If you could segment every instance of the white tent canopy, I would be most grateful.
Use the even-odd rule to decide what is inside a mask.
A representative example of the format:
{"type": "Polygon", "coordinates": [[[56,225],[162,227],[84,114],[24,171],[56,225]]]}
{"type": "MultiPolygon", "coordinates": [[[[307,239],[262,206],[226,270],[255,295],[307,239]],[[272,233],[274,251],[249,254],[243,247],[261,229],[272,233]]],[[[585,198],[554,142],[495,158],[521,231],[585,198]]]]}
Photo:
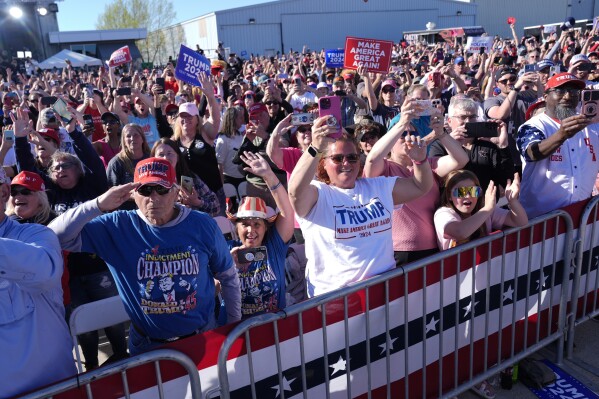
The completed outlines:
{"type": "Polygon", "coordinates": [[[66,60],[70,60],[72,67],[95,66],[99,66],[103,65],[101,60],[78,53],[65,49],[44,61],[39,63],[38,67],[42,69],[63,68],[67,66],[66,60]]]}

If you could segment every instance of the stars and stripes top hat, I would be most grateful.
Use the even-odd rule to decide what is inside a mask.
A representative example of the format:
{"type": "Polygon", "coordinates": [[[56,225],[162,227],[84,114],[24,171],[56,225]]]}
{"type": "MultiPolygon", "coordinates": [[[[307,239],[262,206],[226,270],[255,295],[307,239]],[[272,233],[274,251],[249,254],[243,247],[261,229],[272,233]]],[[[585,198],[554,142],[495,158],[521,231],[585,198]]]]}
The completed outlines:
{"type": "Polygon", "coordinates": [[[227,211],[227,216],[230,220],[235,221],[239,219],[254,218],[264,219],[268,222],[274,222],[278,215],[271,207],[268,207],[263,199],[258,197],[244,197],[235,215],[227,211]]]}

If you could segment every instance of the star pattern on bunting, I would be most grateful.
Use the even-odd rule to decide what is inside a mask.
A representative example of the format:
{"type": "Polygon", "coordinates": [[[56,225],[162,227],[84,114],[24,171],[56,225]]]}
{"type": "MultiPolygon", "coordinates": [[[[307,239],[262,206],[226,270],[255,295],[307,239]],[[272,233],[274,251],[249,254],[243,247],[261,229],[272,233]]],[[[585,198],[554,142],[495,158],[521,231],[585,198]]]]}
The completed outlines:
{"type": "MultiPolygon", "coordinates": [[[[284,392],[285,391],[292,391],[291,386],[291,384],[297,379],[295,378],[294,378],[288,381],[286,377],[283,374],[282,384],[284,392]]],[[[280,388],[281,388],[279,384],[278,384],[270,388],[276,390],[276,393],[275,398],[279,397],[280,393],[280,388]]]]}
{"type": "Polygon", "coordinates": [[[346,369],[346,361],[342,358],[344,357],[340,356],[338,361],[334,364],[328,366],[334,370],[331,373],[331,377],[336,373],[340,371],[345,371],[346,369]]]}
{"type": "Polygon", "coordinates": [[[474,302],[474,305],[472,300],[473,299],[471,299],[468,305],[463,308],[462,308],[465,312],[463,317],[465,318],[465,317],[473,311],[475,310],[476,306],[479,302],[477,301],[474,302]]]}
{"type": "Polygon", "coordinates": [[[385,342],[382,344],[378,345],[381,350],[381,355],[385,354],[387,349],[387,345],[389,345],[389,352],[391,353],[394,349],[394,344],[397,339],[398,338],[391,338],[388,334],[387,337],[387,342],[385,342]]]}
{"type": "Polygon", "coordinates": [[[432,331],[433,332],[437,332],[437,328],[436,326],[439,321],[440,320],[436,320],[435,316],[433,315],[429,322],[426,325],[426,331],[425,333],[427,334],[432,331]]]}
{"type": "Polygon", "coordinates": [[[510,301],[513,302],[513,298],[514,290],[511,285],[512,284],[508,285],[503,294],[503,303],[506,303],[506,301],[510,301]]]}

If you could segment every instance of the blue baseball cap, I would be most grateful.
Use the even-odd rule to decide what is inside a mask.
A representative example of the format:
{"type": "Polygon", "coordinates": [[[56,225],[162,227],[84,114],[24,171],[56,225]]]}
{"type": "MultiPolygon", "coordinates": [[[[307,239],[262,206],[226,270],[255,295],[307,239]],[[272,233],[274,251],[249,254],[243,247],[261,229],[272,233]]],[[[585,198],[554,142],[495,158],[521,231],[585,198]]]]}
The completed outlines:
{"type": "Polygon", "coordinates": [[[550,67],[556,66],[555,65],[553,61],[547,59],[543,59],[537,63],[537,69],[540,70],[550,67]]]}
{"type": "Polygon", "coordinates": [[[456,65],[462,62],[466,62],[465,61],[463,57],[458,57],[454,60],[454,64],[456,64],[456,65]]]}

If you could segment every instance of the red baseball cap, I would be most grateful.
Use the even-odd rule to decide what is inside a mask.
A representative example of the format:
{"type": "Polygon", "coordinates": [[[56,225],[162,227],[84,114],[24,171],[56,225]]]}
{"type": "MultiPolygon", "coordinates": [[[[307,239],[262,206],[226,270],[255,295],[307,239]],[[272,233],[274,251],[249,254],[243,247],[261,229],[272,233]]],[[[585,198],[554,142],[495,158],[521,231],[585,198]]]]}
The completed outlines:
{"type": "Polygon", "coordinates": [[[36,173],[28,171],[22,171],[12,179],[11,186],[16,185],[22,186],[32,191],[45,191],[45,185],[42,178],[36,173]]]}
{"type": "Polygon", "coordinates": [[[147,184],[157,184],[170,189],[176,181],[176,172],[168,160],[161,158],[151,157],[137,163],[135,170],[134,182],[141,183],[140,187],[147,184]]]}
{"type": "Polygon", "coordinates": [[[255,103],[257,104],[253,104],[249,109],[250,118],[254,116],[256,116],[263,112],[265,112],[267,113],[268,111],[265,104],[261,103],[255,103]]]}
{"type": "Polygon", "coordinates": [[[58,131],[54,129],[47,128],[43,128],[39,130],[40,135],[49,138],[53,140],[57,143],[59,144],[60,142],[58,131]]]}
{"type": "Polygon", "coordinates": [[[540,99],[536,101],[536,102],[529,106],[525,114],[525,119],[526,121],[530,119],[532,117],[535,110],[540,107],[545,107],[546,103],[543,99],[540,99]]]}
{"type": "Polygon", "coordinates": [[[545,86],[545,90],[547,90],[561,86],[565,84],[571,83],[577,86],[577,88],[582,89],[586,88],[586,83],[578,78],[572,74],[568,72],[561,72],[563,73],[556,74],[549,79],[545,86]]]}

